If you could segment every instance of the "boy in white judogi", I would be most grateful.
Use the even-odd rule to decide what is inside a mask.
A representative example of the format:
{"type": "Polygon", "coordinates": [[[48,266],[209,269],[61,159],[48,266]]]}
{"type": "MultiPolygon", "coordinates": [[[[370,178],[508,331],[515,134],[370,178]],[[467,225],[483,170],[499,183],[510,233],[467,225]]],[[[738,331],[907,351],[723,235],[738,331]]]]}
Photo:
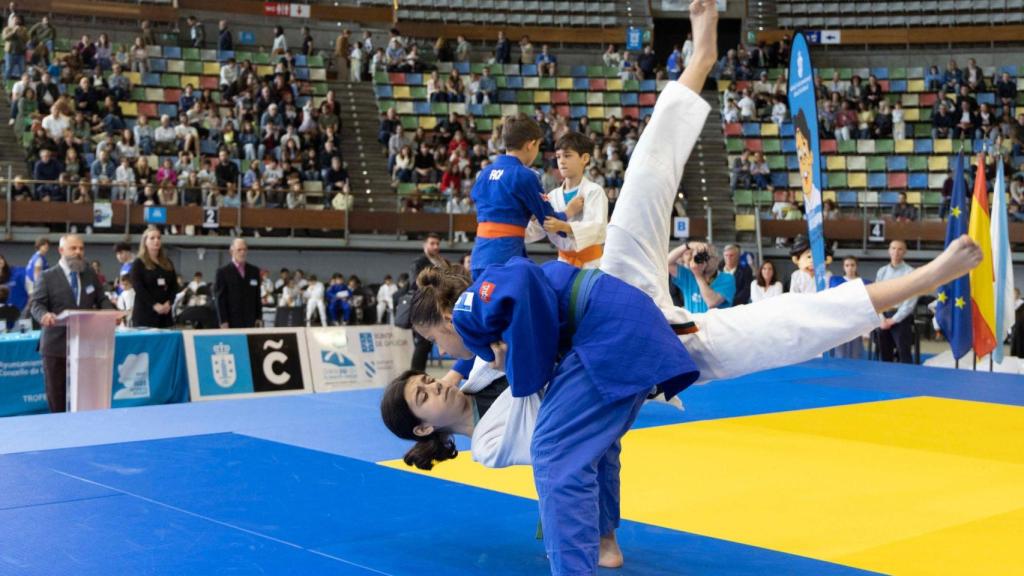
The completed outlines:
{"type": "Polygon", "coordinates": [[[546,235],[559,250],[559,260],[581,268],[598,268],[602,256],[608,222],[608,200],[604,188],[590,180],[583,174],[590,161],[593,143],[586,135],[576,132],[569,132],[557,141],[556,150],[559,172],[563,179],[562,185],[547,193],[548,201],[556,212],[564,212],[568,204],[578,197],[583,200],[583,211],[565,221],[550,217],[542,224],[532,221],[527,231],[527,241],[538,241],[546,235]]]}

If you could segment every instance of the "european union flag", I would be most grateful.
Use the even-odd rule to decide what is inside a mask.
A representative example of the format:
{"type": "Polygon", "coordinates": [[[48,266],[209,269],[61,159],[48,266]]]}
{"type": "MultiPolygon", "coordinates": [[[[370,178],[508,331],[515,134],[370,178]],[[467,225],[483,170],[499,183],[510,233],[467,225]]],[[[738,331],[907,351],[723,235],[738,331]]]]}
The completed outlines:
{"type": "MultiPolygon", "coordinates": [[[[940,327],[950,344],[954,358],[959,360],[972,348],[972,309],[970,293],[970,275],[965,275],[941,287],[937,295],[936,318],[940,327]]],[[[964,161],[962,151],[957,157],[953,179],[953,188],[948,218],[945,243],[947,247],[962,235],[967,234],[969,225],[969,208],[965,200],[964,161]]]]}

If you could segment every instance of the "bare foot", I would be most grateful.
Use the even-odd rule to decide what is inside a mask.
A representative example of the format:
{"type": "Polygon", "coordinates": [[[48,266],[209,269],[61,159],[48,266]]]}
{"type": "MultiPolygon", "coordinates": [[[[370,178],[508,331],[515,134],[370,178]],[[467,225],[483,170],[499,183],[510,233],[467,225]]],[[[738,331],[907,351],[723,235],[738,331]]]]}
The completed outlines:
{"type": "Polygon", "coordinates": [[[619,568],[623,566],[624,561],[622,553],[617,543],[617,540],[614,531],[609,536],[601,536],[599,548],[599,559],[598,566],[604,568],[619,568]]]}
{"type": "Polygon", "coordinates": [[[982,249],[967,235],[962,235],[954,241],[936,258],[921,268],[922,273],[926,273],[929,289],[925,292],[932,292],[944,285],[968,273],[982,262],[982,249]]]}
{"type": "Polygon", "coordinates": [[[717,2],[713,0],[693,0],[689,6],[689,13],[694,44],[694,53],[690,61],[710,59],[712,66],[717,59],[717,27],[719,16],[717,9],[717,2]]]}

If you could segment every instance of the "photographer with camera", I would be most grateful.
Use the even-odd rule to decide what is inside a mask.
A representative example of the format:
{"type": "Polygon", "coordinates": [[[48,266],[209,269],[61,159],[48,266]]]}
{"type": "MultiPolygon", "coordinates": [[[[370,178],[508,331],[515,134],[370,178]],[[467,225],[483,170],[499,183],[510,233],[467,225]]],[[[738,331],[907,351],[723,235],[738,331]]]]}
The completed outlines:
{"type": "Polygon", "coordinates": [[[698,242],[687,242],[671,251],[668,256],[670,278],[682,293],[683,305],[688,311],[695,313],[705,312],[714,308],[726,308],[732,305],[736,291],[736,283],[732,275],[719,273],[720,256],[713,246],[698,242]]]}

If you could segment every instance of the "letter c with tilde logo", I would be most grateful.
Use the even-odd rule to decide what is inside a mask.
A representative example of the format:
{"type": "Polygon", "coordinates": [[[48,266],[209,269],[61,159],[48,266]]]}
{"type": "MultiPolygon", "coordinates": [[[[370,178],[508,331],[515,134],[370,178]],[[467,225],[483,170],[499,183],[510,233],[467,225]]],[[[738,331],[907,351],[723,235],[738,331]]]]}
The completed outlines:
{"type": "Polygon", "coordinates": [[[265,376],[270,383],[277,385],[284,385],[290,380],[291,376],[288,372],[276,372],[274,364],[284,364],[288,359],[287,355],[279,351],[284,345],[283,340],[266,340],[263,345],[264,350],[271,349],[276,351],[267,354],[264,358],[262,368],[265,376]]]}

